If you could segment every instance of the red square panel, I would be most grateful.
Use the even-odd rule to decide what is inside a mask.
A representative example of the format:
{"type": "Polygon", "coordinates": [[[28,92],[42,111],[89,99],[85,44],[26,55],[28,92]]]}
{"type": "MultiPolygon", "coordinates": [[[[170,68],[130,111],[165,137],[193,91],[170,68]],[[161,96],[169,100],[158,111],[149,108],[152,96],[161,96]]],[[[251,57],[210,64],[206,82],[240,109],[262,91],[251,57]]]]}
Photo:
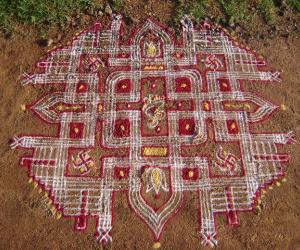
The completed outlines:
{"type": "Polygon", "coordinates": [[[114,170],[114,178],[117,179],[127,179],[129,176],[129,169],[130,171],[129,167],[115,167],[114,170]]]}
{"type": "Polygon", "coordinates": [[[186,92],[191,92],[191,82],[189,78],[185,77],[179,77],[181,78],[176,78],[175,81],[175,91],[179,93],[186,92]]]}
{"type": "Polygon", "coordinates": [[[114,136],[117,137],[128,137],[130,134],[130,123],[129,119],[119,119],[115,121],[114,136]]]}
{"type": "Polygon", "coordinates": [[[239,132],[239,128],[237,122],[234,120],[228,120],[226,121],[228,132],[231,134],[237,134],[239,132]]]}
{"type": "Polygon", "coordinates": [[[228,92],[232,90],[231,89],[230,83],[228,79],[219,79],[217,80],[219,85],[220,91],[224,92],[228,92]]]}
{"type": "Polygon", "coordinates": [[[79,81],[76,87],[76,92],[79,93],[86,93],[88,90],[88,84],[86,82],[80,81],[79,81]]]}
{"type": "Polygon", "coordinates": [[[123,79],[116,83],[115,90],[116,93],[129,93],[131,89],[131,83],[129,79],[123,79]]]}
{"type": "Polygon", "coordinates": [[[189,180],[194,181],[198,179],[199,179],[200,175],[199,173],[199,169],[197,168],[196,168],[187,167],[182,169],[182,178],[185,180],[189,180]]]}
{"type": "Polygon", "coordinates": [[[188,118],[190,119],[179,119],[179,134],[182,135],[193,135],[195,132],[195,120],[192,118],[188,118]]]}
{"type": "Polygon", "coordinates": [[[83,134],[84,124],[82,123],[77,123],[74,122],[70,123],[70,138],[83,138],[83,134]]]}

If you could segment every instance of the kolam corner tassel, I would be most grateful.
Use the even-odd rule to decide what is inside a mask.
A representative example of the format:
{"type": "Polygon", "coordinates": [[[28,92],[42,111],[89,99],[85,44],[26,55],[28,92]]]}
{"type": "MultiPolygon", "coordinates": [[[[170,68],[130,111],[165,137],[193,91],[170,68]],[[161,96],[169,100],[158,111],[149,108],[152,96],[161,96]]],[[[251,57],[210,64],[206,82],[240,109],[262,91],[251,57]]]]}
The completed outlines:
{"type": "Polygon", "coordinates": [[[33,182],[33,187],[34,189],[38,187],[38,183],[37,182],[33,182]]]}
{"type": "Polygon", "coordinates": [[[57,212],[56,215],[56,219],[58,220],[62,217],[62,213],[61,212],[57,212]]]}
{"type": "Polygon", "coordinates": [[[287,106],[285,104],[281,104],[280,108],[282,109],[280,110],[286,111],[287,110],[287,106]]]}
{"type": "Polygon", "coordinates": [[[48,207],[49,206],[53,203],[51,199],[49,199],[49,201],[47,203],[48,207]]]}
{"type": "Polygon", "coordinates": [[[25,104],[21,104],[20,108],[21,110],[21,111],[25,112],[26,110],[26,105],[25,104]]]}
{"type": "Polygon", "coordinates": [[[51,206],[50,209],[50,211],[53,213],[51,214],[55,214],[56,210],[56,207],[55,206],[51,206]]]}
{"type": "Polygon", "coordinates": [[[159,249],[161,247],[161,243],[159,242],[155,242],[153,245],[154,250],[155,249],[159,249]]]}

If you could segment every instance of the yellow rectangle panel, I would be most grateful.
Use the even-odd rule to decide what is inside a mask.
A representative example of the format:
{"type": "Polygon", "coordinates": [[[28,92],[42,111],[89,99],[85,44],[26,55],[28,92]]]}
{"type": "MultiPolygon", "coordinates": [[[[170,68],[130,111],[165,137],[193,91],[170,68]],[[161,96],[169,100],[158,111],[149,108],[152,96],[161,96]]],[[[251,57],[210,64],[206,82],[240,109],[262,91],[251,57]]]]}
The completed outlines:
{"type": "Polygon", "coordinates": [[[164,66],[162,65],[146,65],[145,67],[144,65],[144,70],[164,70],[164,66]]]}
{"type": "Polygon", "coordinates": [[[146,147],[142,149],[143,151],[143,156],[158,156],[162,157],[163,156],[167,156],[168,150],[168,148],[166,147],[146,147]]]}

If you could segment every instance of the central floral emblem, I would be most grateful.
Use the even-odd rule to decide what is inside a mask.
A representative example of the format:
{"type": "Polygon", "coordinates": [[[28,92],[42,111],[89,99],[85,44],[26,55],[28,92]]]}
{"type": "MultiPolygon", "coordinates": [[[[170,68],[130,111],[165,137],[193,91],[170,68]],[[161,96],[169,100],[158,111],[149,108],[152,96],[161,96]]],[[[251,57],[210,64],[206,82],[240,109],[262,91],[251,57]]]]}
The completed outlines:
{"type": "Polygon", "coordinates": [[[152,95],[150,94],[149,96],[144,98],[143,102],[143,106],[142,110],[145,114],[147,118],[147,125],[149,129],[153,129],[157,127],[157,126],[160,122],[162,120],[166,117],[165,108],[165,98],[162,96],[156,95],[152,95]]]}

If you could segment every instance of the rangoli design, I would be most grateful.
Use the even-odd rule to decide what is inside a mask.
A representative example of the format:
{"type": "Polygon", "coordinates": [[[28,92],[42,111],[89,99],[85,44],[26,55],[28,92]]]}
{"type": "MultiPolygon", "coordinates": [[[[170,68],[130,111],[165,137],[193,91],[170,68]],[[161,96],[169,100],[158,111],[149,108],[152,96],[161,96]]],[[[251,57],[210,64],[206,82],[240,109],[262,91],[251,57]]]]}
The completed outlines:
{"type": "Polygon", "coordinates": [[[178,41],[170,30],[154,20],[149,19],[132,31],[128,39],[124,35],[124,26],[121,16],[115,14],[109,29],[103,29],[98,22],[92,28],[77,35],[69,45],[52,51],[42,60],[38,62],[35,74],[23,74],[21,81],[22,85],[33,84],[47,85],[62,84],[65,90],[50,93],[27,107],[46,123],[59,125],[57,137],[36,135],[16,136],[11,144],[13,148],[30,148],[33,154],[22,157],[20,165],[28,167],[30,177],[48,192],[57,208],[63,216],[75,218],[75,230],[85,230],[89,218],[97,220],[96,239],[103,244],[112,242],[112,223],[113,197],[115,192],[125,191],[131,208],[149,227],[158,242],[166,224],[181,209],[185,192],[196,192],[198,196],[200,233],[203,245],[217,245],[215,216],[219,213],[226,213],[230,225],[239,225],[239,212],[252,210],[263,188],[285,176],[285,165],[290,157],[277,146],[294,142],[293,133],[253,133],[250,128],[271,116],[279,106],[253,93],[243,90],[242,86],[253,81],[280,82],[280,72],[268,71],[265,61],[249,48],[241,46],[221,28],[205,22],[196,28],[188,18],[182,19],[182,38],[178,41]]]}

